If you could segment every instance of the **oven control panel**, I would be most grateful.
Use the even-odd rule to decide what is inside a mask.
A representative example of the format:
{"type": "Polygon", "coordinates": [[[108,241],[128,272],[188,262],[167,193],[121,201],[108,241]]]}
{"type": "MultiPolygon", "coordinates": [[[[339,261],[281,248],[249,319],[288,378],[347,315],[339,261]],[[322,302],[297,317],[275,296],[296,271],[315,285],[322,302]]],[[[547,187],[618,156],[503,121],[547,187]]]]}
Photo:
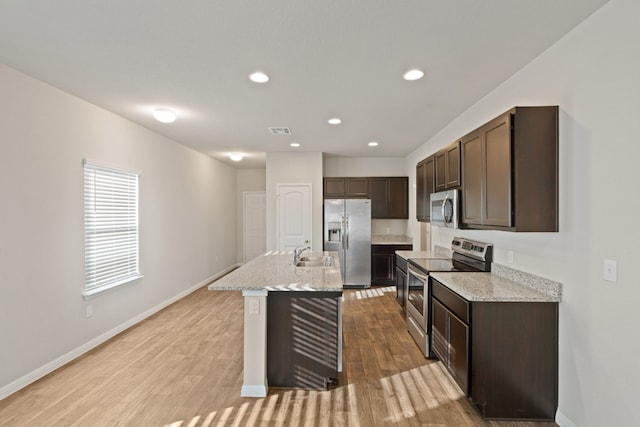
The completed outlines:
{"type": "Polygon", "coordinates": [[[454,237],[452,244],[452,251],[462,254],[484,261],[491,260],[492,252],[492,244],[470,240],[460,237],[454,237]]]}

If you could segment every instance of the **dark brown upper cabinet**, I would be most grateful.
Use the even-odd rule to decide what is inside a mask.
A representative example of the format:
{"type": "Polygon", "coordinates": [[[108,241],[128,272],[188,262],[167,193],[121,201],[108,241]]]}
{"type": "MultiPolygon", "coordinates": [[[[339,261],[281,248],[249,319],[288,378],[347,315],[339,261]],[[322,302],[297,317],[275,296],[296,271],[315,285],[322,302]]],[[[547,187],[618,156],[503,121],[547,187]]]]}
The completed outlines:
{"type": "Polygon", "coordinates": [[[463,137],[460,146],[462,161],[462,226],[466,228],[493,229],[528,232],[558,232],[558,106],[543,107],[515,107],[463,137]]]}
{"type": "Polygon", "coordinates": [[[372,219],[408,219],[408,177],[369,177],[371,205],[371,215],[372,219]]]}
{"type": "Polygon", "coordinates": [[[345,178],[324,178],[324,187],[323,192],[324,198],[341,198],[345,197],[345,178]]]}
{"type": "Polygon", "coordinates": [[[434,155],[435,163],[435,191],[441,191],[459,187],[461,182],[460,175],[460,165],[461,161],[460,150],[460,142],[457,141],[439,151],[434,155]]]}
{"type": "Polygon", "coordinates": [[[434,176],[435,168],[435,156],[430,156],[417,164],[416,169],[416,217],[418,221],[425,222],[430,222],[430,204],[429,200],[430,194],[435,191],[435,180],[434,176]]]}
{"type": "Polygon", "coordinates": [[[331,177],[329,178],[324,178],[323,198],[365,198],[369,197],[369,177],[331,177]]]}
{"type": "Polygon", "coordinates": [[[345,178],[345,197],[352,198],[369,197],[369,178],[365,177],[355,177],[353,178],[345,178]]]}

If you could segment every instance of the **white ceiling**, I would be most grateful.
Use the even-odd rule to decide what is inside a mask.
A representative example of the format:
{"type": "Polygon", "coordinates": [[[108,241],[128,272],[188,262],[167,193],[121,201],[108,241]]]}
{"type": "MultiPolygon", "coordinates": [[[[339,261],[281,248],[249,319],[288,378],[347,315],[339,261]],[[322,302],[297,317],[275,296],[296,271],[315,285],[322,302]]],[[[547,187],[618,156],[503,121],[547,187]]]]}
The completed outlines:
{"type": "Polygon", "coordinates": [[[407,155],[496,86],[525,65],[604,4],[607,0],[298,0],[196,0],[180,1],[157,0],[3,0],[0,4],[0,59],[3,63],[213,157],[240,167],[264,167],[265,151],[321,151],[331,156],[364,157],[391,157],[407,155]],[[178,112],[178,121],[162,125],[151,118],[152,109],[165,106],[178,112]],[[410,82],[401,79],[404,72],[417,66],[427,73],[422,80],[410,82]],[[267,73],[272,80],[260,86],[246,77],[258,69],[267,73]],[[244,152],[248,157],[238,164],[225,159],[228,152],[244,152]],[[270,126],[291,127],[292,135],[271,135],[270,126]],[[326,120],[335,116],[343,119],[341,126],[330,126],[326,120]],[[375,140],[381,145],[371,149],[366,143],[375,140]],[[299,149],[288,147],[293,141],[303,144],[299,149]]]}

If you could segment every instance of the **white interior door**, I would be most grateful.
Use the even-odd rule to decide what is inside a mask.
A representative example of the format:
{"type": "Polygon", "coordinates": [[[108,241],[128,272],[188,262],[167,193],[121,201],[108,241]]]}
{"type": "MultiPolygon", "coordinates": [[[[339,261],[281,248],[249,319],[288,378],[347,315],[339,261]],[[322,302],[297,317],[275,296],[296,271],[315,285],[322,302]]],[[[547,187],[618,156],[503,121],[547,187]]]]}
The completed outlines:
{"type": "Polygon", "coordinates": [[[311,246],[312,227],[311,214],[311,184],[278,184],[277,189],[277,193],[278,207],[277,211],[278,237],[278,250],[290,250],[300,246],[311,246]]]}
{"type": "Polygon", "coordinates": [[[266,251],[266,196],[264,191],[247,191],[243,193],[243,262],[245,263],[258,256],[266,251]]]}

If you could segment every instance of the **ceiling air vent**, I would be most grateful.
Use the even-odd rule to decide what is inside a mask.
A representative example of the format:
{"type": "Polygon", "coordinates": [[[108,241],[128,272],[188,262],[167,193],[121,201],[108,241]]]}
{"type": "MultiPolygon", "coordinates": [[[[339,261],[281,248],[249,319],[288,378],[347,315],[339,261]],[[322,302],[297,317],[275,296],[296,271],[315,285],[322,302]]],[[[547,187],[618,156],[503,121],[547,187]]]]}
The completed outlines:
{"type": "Polygon", "coordinates": [[[270,132],[275,135],[288,135],[292,134],[292,132],[290,128],[286,127],[269,127],[270,132]]]}

